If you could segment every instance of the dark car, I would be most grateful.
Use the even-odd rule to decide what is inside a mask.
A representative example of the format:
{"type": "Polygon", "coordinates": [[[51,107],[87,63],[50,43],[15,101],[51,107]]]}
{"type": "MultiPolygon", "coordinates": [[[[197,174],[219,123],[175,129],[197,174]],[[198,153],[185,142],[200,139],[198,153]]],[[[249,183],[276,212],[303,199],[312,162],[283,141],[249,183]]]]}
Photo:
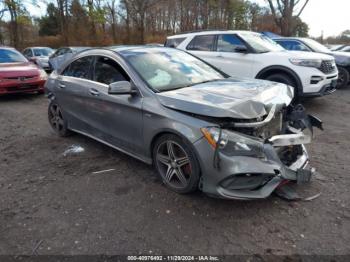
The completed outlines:
{"type": "Polygon", "coordinates": [[[331,55],[335,58],[336,64],[338,68],[338,77],[337,88],[343,88],[350,84],[350,53],[343,52],[339,51],[332,51],[325,46],[312,39],[304,38],[281,37],[273,39],[275,41],[283,47],[288,50],[293,51],[299,51],[316,52],[331,55]]]}
{"type": "Polygon", "coordinates": [[[60,136],[67,136],[71,130],[90,137],[150,164],[153,163],[165,185],[178,193],[189,193],[198,188],[209,195],[231,199],[255,199],[266,198],[274,191],[288,182],[304,183],[310,180],[313,170],[307,169],[308,157],[304,144],[310,143],[312,138],[312,125],[321,127],[320,121],[306,114],[302,106],[291,106],[294,91],[292,87],[279,83],[261,80],[232,78],[210,65],[183,51],[171,48],[142,46],[143,47],[121,47],[110,50],[104,49],[92,49],[81,52],[65,63],[60,69],[53,72],[46,83],[50,102],[48,111],[49,121],[54,131],[60,136]]]}
{"type": "Polygon", "coordinates": [[[47,75],[45,71],[37,66],[37,65],[30,62],[19,52],[13,48],[7,47],[0,47],[0,95],[4,94],[15,93],[26,93],[33,92],[44,93],[44,84],[47,79],[47,75]]]}

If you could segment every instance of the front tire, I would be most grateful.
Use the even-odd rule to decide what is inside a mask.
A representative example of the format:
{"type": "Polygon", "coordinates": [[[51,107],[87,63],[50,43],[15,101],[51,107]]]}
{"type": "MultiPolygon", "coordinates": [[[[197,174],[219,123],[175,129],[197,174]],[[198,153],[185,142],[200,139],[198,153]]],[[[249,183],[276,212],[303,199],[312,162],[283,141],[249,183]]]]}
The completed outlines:
{"type": "Polygon", "coordinates": [[[58,136],[64,137],[69,136],[71,132],[68,129],[67,121],[66,120],[63,116],[62,111],[60,107],[55,101],[51,101],[48,108],[48,119],[50,124],[52,128],[58,136]]]}
{"type": "Polygon", "coordinates": [[[346,68],[342,67],[338,67],[338,75],[337,88],[339,89],[347,87],[348,83],[349,85],[350,76],[349,72],[346,68]]]}
{"type": "Polygon", "coordinates": [[[200,168],[191,144],[177,136],[169,134],[161,136],[155,143],[152,154],[155,167],[164,184],[173,191],[183,194],[189,193],[195,191],[198,187],[200,175],[200,168]]]}
{"type": "Polygon", "coordinates": [[[272,74],[267,76],[265,79],[266,80],[282,83],[287,85],[292,86],[295,88],[296,88],[296,84],[294,80],[289,76],[287,74],[281,73],[275,73],[277,74],[272,74]]]}

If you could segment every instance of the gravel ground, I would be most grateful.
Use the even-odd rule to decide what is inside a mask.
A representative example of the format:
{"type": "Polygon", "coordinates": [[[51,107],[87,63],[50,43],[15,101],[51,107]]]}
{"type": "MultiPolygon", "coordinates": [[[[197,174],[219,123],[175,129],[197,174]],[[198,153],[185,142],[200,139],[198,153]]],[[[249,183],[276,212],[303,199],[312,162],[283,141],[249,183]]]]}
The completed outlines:
{"type": "Polygon", "coordinates": [[[321,192],[322,196],[312,201],[288,202],[274,196],[262,201],[230,201],[210,198],[200,192],[190,195],[178,195],[163,187],[152,168],[130,157],[81,135],[74,135],[68,138],[58,138],[51,130],[47,121],[47,100],[44,96],[30,95],[4,96],[0,100],[0,254],[31,254],[36,245],[38,254],[164,254],[275,254],[279,255],[302,254],[337,255],[350,254],[350,175],[350,89],[338,91],[330,96],[306,101],[307,109],[324,120],[325,132],[317,131],[315,141],[309,148],[312,164],[317,169],[319,174],[305,191],[311,194],[321,192]],[[63,152],[72,145],[79,145],[86,150],[82,153],[63,156],[63,152]],[[112,172],[96,174],[92,172],[115,168],[112,172]]]}

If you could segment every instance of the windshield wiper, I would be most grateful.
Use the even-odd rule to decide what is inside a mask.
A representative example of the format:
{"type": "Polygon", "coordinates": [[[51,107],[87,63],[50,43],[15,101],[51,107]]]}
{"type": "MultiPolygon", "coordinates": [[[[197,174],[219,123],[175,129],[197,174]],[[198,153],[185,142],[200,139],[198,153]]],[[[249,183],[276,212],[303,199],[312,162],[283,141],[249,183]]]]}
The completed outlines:
{"type": "Polygon", "coordinates": [[[158,90],[158,92],[164,92],[171,91],[184,88],[191,87],[197,85],[206,83],[211,82],[222,80],[223,79],[210,79],[212,80],[208,80],[200,82],[189,84],[188,85],[175,87],[163,90],[158,90]]]}

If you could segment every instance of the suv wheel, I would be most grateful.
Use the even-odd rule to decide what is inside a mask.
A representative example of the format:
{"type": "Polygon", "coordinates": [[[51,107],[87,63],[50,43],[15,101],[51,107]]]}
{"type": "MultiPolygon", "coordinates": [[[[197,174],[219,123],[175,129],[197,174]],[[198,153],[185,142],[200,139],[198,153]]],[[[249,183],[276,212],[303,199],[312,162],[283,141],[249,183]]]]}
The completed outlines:
{"type": "Polygon", "coordinates": [[[200,170],[198,162],[192,149],[190,144],[179,137],[174,135],[164,135],[157,140],[153,149],[153,157],[154,165],[164,184],[173,191],[183,194],[195,191],[198,187],[200,174],[200,170]]]}
{"type": "Polygon", "coordinates": [[[266,80],[282,83],[288,85],[295,87],[296,87],[295,81],[289,76],[287,74],[281,73],[275,73],[277,74],[272,74],[267,76],[265,79],[266,80]]]}
{"type": "Polygon", "coordinates": [[[337,88],[342,89],[340,88],[344,88],[348,85],[350,78],[349,71],[347,71],[347,69],[343,67],[338,67],[338,75],[337,88]]]}

